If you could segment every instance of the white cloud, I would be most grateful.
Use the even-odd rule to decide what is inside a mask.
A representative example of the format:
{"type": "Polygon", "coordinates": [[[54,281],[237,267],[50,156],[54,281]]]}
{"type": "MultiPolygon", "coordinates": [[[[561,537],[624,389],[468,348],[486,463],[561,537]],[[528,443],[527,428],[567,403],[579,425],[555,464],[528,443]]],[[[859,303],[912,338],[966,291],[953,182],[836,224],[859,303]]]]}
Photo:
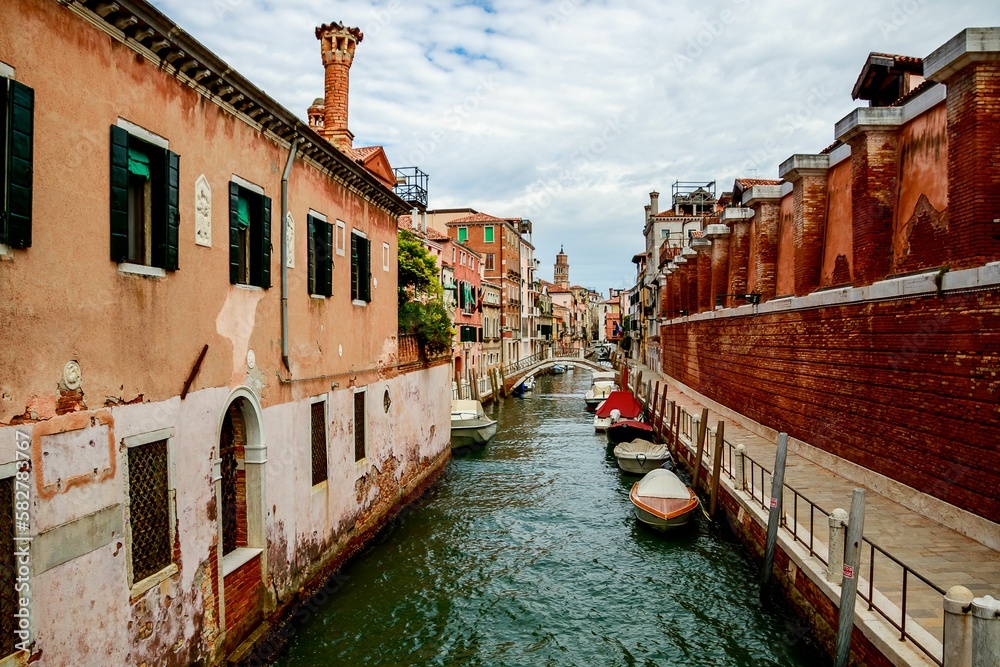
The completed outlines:
{"type": "Polygon", "coordinates": [[[153,0],[168,16],[289,109],[304,118],[307,106],[323,93],[323,74],[314,27],[335,20],[360,27],[365,34],[352,69],[350,118],[357,145],[383,144],[394,166],[410,166],[412,160],[430,175],[431,207],[470,206],[491,214],[531,217],[537,256],[547,278],[560,244],[570,256],[572,281],[596,288],[620,287],[633,276],[632,255],[642,248],[643,207],[652,188],[668,194],[673,180],[715,180],[727,190],[736,176],[777,177],[777,165],[791,153],[818,151],[833,141],[833,124],[857,105],[849,98],[852,85],[869,50],[925,56],[966,26],[1000,25],[1000,8],[991,0],[920,0],[790,3],[777,0],[710,0],[698,3],[657,0],[476,0],[279,0],[153,0]]]}

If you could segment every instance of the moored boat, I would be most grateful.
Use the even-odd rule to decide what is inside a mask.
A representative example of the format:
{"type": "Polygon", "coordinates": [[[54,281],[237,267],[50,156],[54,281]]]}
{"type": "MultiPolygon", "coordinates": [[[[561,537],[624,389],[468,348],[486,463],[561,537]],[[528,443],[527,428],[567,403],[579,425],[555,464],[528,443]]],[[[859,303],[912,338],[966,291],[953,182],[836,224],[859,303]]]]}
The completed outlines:
{"type": "Polygon", "coordinates": [[[655,436],[651,425],[634,419],[620,419],[607,427],[606,432],[609,445],[616,445],[637,439],[654,440],[655,436]]]}
{"type": "Polygon", "coordinates": [[[614,448],[614,453],[619,467],[623,472],[642,475],[661,467],[671,470],[673,469],[673,461],[667,445],[658,444],[642,439],[636,439],[630,442],[621,443],[614,448]]]}
{"type": "Polygon", "coordinates": [[[497,429],[497,422],[487,417],[481,404],[478,400],[453,400],[451,414],[451,446],[453,450],[463,448],[476,448],[484,446],[495,436],[497,429]]]}
{"type": "Polygon", "coordinates": [[[634,511],[638,520],[660,531],[667,531],[687,524],[698,508],[699,502],[693,490],[687,486],[671,471],[659,468],[650,472],[632,486],[629,497],[634,506],[634,511]]]}
{"type": "Polygon", "coordinates": [[[609,396],[612,391],[615,391],[615,373],[613,372],[594,372],[592,379],[592,386],[585,395],[584,400],[588,409],[594,409],[609,396]]]}
{"type": "Polygon", "coordinates": [[[629,391],[612,391],[604,401],[598,405],[595,411],[594,425],[595,431],[602,432],[618,419],[636,419],[642,412],[642,406],[629,391]],[[612,412],[617,412],[613,417],[612,412]]]}

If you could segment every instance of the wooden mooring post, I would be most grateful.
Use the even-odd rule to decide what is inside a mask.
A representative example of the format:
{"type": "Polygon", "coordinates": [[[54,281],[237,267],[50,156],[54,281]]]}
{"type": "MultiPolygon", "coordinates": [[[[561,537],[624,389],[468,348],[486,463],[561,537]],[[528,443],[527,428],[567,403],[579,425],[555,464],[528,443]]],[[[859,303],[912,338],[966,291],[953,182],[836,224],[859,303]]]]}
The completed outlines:
{"type": "Polygon", "coordinates": [[[770,581],[774,558],[778,529],[780,525],[783,511],[783,483],[787,453],[788,433],[779,433],[774,470],[772,474],[771,492],[766,544],[760,594],[763,596],[770,581]]]}
{"type": "Polygon", "coordinates": [[[665,384],[664,390],[660,398],[659,413],[659,422],[658,429],[661,441],[664,441],[663,435],[664,425],[667,419],[665,413],[666,407],[668,403],[667,398],[667,388],[665,384]]]}
{"type": "Polygon", "coordinates": [[[654,434],[659,435],[656,424],[656,409],[658,404],[659,392],[659,382],[657,382],[653,390],[652,397],[652,401],[648,404],[649,408],[648,413],[648,419],[650,424],[654,430],[654,434]]]}
{"type": "Polygon", "coordinates": [[[854,624],[855,606],[861,554],[865,507],[865,489],[854,488],[847,529],[839,611],[835,667],[847,667],[849,662],[851,641],[854,624]]]}
{"type": "Polygon", "coordinates": [[[699,483],[702,463],[707,434],[708,412],[708,408],[703,408],[700,421],[699,420],[698,437],[693,472],[693,481],[694,489],[697,491],[699,483]]]}
{"type": "Polygon", "coordinates": [[[713,460],[713,468],[711,484],[709,516],[714,520],[717,503],[719,485],[724,444],[724,422],[720,421],[717,424],[716,439],[713,460]]]}

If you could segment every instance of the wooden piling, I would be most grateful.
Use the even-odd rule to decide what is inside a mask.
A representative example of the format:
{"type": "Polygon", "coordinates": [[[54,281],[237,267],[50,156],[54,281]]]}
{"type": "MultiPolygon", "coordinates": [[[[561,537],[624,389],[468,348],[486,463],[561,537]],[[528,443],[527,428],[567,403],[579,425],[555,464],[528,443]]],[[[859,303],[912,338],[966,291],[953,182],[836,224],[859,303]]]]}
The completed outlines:
{"type": "Polygon", "coordinates": [[[659,392],[659,382],[657,382],[653,390],[652,397],[652,402],[647,404],[649,405],[648,414],[648,420],[653,429],[654,435],[660,435],[657,430],[656,421],[656,410],[658,402],[659,392]]]}
{"type": "Polygon", "coordinates": [[[783,508],[783,483],[787,452],[787,433],[779,433],[774,470],[772,476],[770,504],[766,544],[762,576],[761,595],[763,596],[770,580],[774,557],[778,529],[780,525],[783,508]]]}
{"type": "Polygon", "coordinates": [[[660,398],[659,413],[659,431],[661,434],[661,441],[664,441],[662,436],[665,422],[667,418],[665,413],[667,404],[667,389],[665,384],[663,393],[660,398]]]}
{"type": "Polygon", "coordinates": [[[838,623],[836,658],[835,663],[836,667],[846,667],[849,663],[851,640],[854,624],[854,616],[861,555],[865,507],[865,489],[854,488],[847,530],[838,623]]]}
{"type": "Polygon", "coordinates": [[[674,425],[675,405],[671,403],[669,406],[669,424],[665,440],[665,443],[672,456],[676,459],[676,457],[673,451],[673,433],[674,425]]]}
{"type": "Polygon", "coordinates": [[[699,425],[698,437],[696,451],[696,456],[693,471],[693,481],[695,490],[697,490],[700,480],[700,474],[703,458],[707,434],[708,408],[703,408],[699,425]]]}
{"type": "Polygon", "coordinates": [[[720,421],[717,425],[715,448],[713,459],[713,468],[711,488],[709,514],[710,518],[714,519],[717,504],[718,490],[720,479],[721,467],[724,442],[724,422],[720,421]]]}

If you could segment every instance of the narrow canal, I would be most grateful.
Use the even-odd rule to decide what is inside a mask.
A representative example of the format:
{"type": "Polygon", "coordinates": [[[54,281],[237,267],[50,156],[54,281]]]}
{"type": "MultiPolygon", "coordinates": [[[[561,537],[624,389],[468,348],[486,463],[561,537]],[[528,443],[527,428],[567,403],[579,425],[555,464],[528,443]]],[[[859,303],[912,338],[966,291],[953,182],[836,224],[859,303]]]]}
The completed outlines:
{"type": "Polygon", "coordinates": [[[581,399],[589,385],[590,373],[579,369],[569,375],[541,377],[534,392],[523,399],[509,399],[499,408],[486,407],[500,422],[497,438],[481,452],[456,457],[438,484],[393,523],[372,546],[344,568],[344,586],[295,634],[280,667],[433,665],[440,666],[687,665],[719,667],[823,665],[793,616],[758,602],[758,573],[726,532],[710,525],[703,515],[683,532],[664,536],[636,523],[627,493],[635,479],[621,476],[581,399]]]}

